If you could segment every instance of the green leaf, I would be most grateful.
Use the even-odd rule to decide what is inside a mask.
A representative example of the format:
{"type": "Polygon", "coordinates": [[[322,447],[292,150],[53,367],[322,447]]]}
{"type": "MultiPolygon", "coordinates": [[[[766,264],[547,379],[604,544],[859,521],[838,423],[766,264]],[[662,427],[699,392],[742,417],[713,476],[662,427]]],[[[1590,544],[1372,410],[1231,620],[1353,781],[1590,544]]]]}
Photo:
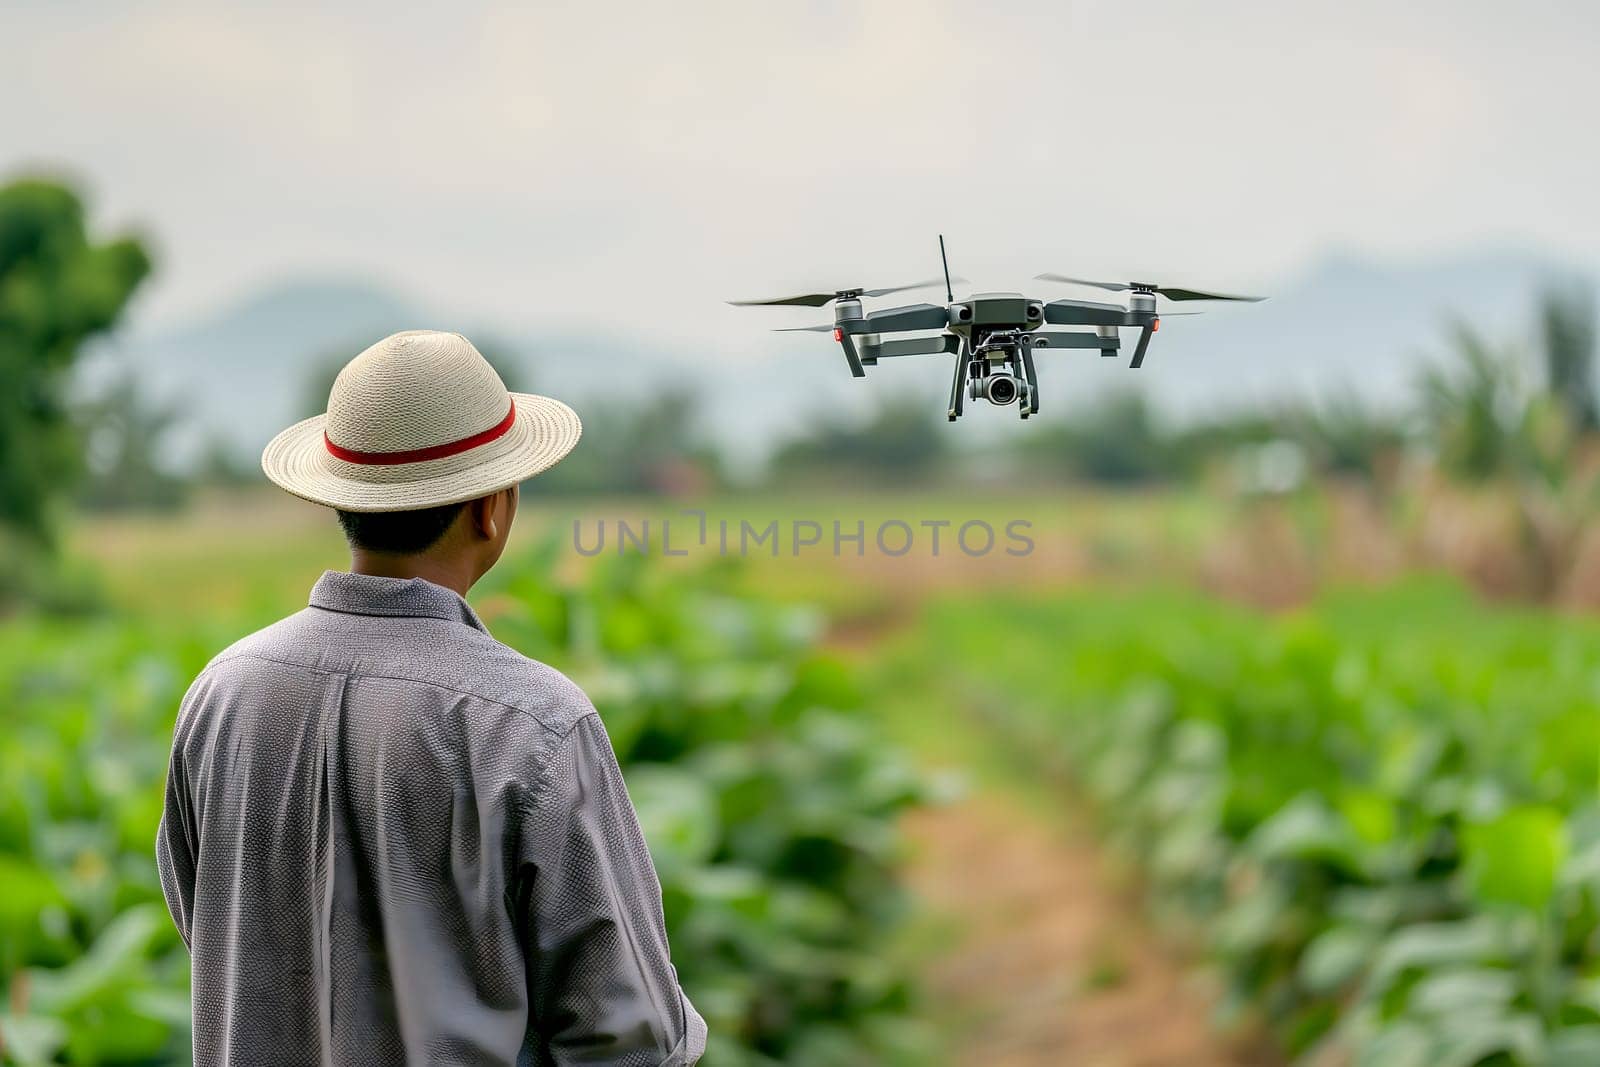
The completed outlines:
{"type": "Polygon", "coordinates": [[[1370,989],[1380,995],[1401,975],[1410,971],[1426,971],[1443,966],[1493,963],[1505,960],[1509,949],[1507,932],[1484,917],[1459,922],[1419,924],[1404,928],[1391,935],[1378,950],[1369,980],[1370,989]]]}
{"type": "Polygon", "coordinates": [[[1434,1042],[1428,1030],[1414,1023],[1402,1021],[1385,1027],[1359,1048],[1355,1067],[1437,1067],[1434,1051],[1434,1042]]]}
{"type": "Polygon", "coordinates": [[[191,1025],[192,1009],[190,994],[187,988],[178,989],[153,988],[136,991],[127,999],[131,1009],[143,1018],[160,1022],[176,1028],[187,1028],[191,1025]]]}
{"type": "Polygon", "coordinates": [[[627,787],[636,807],[641,827],[650,846],[661,862],[704,862],[717,844],[719,825],[715,800],[707,785],[687,771],[661,764],[642,764],[630,767],[626,773],[627,787]]]}
{"type": "Polygon", "coordinates": [[[0,856],[0,886],[4,886],[4,891],[0,893],[0,926],[11,926],[15,924],[31,924],[37,915],[48,906],[60,903],[63,898],[59,888],[48,872],[37,867],[5,856],[0,856]]]}
{"type": "Polygon", "coordinates": [[[1338,810],[1359,838],[1368,845],[1382,844],[1390,840],[1395,834],[1395,812],[1393,799],[1379,792],[1368,790],[1348,790],[1339,795],[1338,810]]]}
{"type": "Polygon", "coordinates": [[[1287,804],[1258,828],[1249,841],[1249,847],[1253,853],[1267,859],[1291,859],[1326,862],[1346,870],[1359,871],[1363,865],[1359,843],[1347,823],[1318,796],[1306,793],[1287,804]]]}
{"type": "Polygon", "coordinates": [[[145,951],[167,918],[155,905],[141,905],[123,913],[113,920],[93,943],[87,953],[63,969],[33,971],[31,1005],[39,1011],[52,1014],[64,1014],[75,1010],[117,984],[128,980],[142,963],[145,951]]]}
{"type": "Polygon", "coordinates": [[[1520,991],[1518,977],[1508,971],[1484,968],[1450,968],[1424,976],[1411,991],[1408,1001],[1408,1010],[1437,1016],[1446,1021],[1468,1015],[1482,1015],[1497,1016],[1503,1014],[1520,991]]]}
{"type": "Polygon", "coordinates": [[[1302,986],[1312,993],[1325,994],[1335,992],[1357,979],[1372,959],[1374,950],[1382,939],[1382,932],[1365,926],[1343,925],[1330,928],[1313,940],[1301,957],[1298,973],[1302,986]]]}
{"type": "Polygon", "coordinates": [[[1548,807],[1527,806],[1512,808],[1491,821],[1465,826],[1462,836],[1467,882],[1476,899],[1487,904],[1512,905],[1540,912],[1549,904],[1568,850],[1566,830],[1560,812],[1548,807]]]}
{"type": "Polygon", "coordinates": [[[1549,1038],[1543,1067],[1593,1067],[1600,1062],[1600,1025],[1588,1025],[1557,1030],[1549,1038]]]}
{"type": "Polygon", "coordinates": [[[1544,1064],[1543,1028],[1538,1020],[1528,1015],[1509,1016],[1457,1014],[1440,1020],[1439,1038],[1432,1067],[1474,1067],[1497,1055],[1509,1056],[1515,1063],[1544,1064]]]}
{"type": "Polygon", "coordinates": [[[17,1016],[0,1014],[0,1035],[6,1055],[22,1067],[35,1067],[53,1062],[58,1052],[65,1047],[68,1035],[66,1025],[57,1019],[34,1016],[17,1016]]]}

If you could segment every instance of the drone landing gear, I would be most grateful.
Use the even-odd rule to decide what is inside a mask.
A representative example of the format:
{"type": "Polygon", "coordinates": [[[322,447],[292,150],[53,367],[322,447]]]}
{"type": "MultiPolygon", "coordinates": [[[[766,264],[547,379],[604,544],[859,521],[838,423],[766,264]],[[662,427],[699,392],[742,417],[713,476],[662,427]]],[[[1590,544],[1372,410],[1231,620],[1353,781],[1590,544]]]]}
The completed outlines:
{"type": "Polygon", "coordinates": [[[1137,369],[1141,367],[1154,332],[1158,329],[1159,318],[1142,328],[1139,340],[1130,364],[1131,369],[1137,369]]]}
{"type": "Polygon", "coordinates": [[[957,358],[954,370],[950,401],[947,414],[947,421],[954,422],[963,414],[963,406],[968,358],[964,350],[957,352],[957,358]]]}
{"type": "Polygon", "coordinates": [[[1026,420],[1039,411],[1039,386],[1030,346],[1020,344],[1015,351],[1007,353],[1005,363],[1007,373],[990,374],[990,364],[981,358],[975,360],[964,350],[957,353],[958,357],[954,367],[947,416],[948,421],[955,421],[964,413],[964,402],[969,396],[974,400],[987,398],[1001,407],[1013,402],[1017,404],[1020,418],[1026,420]],[[1010,400],[1000,391],[1003,386],[1009,391],[1010,400]]]}
{"type": "Polygon", "coordinates": [[[1039,389],[1032,353],[1032,344],[1026,342],[1019,346],[1020,375],[1025,383],[1019,401],[1019,416],[1023,421],[1039,411],[1038,401],[1039,389]]]}

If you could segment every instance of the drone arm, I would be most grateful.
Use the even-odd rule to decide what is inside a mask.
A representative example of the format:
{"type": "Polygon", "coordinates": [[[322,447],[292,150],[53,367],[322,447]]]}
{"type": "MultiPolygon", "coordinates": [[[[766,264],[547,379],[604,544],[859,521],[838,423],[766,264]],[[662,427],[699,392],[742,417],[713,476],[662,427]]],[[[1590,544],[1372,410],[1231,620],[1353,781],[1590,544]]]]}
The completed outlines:
{"type": "Polygon", "coordinates": [[[936,336],[886,341],[864,345],[863,358],[869,361],[875,361],[880,358],[926,354],[953,353],[958,350],[960,339],[954,335],[944,334],[936,336]]]}
{"type": "Polygon", "coordinates": [[[1105,325],[1109,326],[1142,325],[1141,321],[1121,305],[1095,302],[1070,300],[1057,300],[1044,304],[1044,318],[1046,323],[1058,325],[1105,325]]]}
{"type": "Polygon", "coordinates": [[[873,312],[866,316],[861,332],[882,333],[945,328],[949,323],[949,311],[943,307],[925,303],[873,312]]]}
{"type": "Polygon", "coordinates": [[[1031,335],[1033,339],[1033,347],[1044,348],[1069,348],[1092,349],[1101,347],[1106,340],[1095,333],[1064,331],[1036,331],[1031,335]]]}

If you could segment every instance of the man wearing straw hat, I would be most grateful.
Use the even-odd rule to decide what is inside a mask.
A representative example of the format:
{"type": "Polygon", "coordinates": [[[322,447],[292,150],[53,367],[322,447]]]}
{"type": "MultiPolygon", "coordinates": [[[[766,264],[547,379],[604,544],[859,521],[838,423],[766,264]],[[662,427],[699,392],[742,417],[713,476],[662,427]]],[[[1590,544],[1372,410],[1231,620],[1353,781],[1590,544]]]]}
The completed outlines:
{"type": "Polygon", "coordinates": [[[265,474],[288,492],[335,509],[352,548],[351,572],[327,571],[313,586],[309,607],[238,642],[214,658],[189,689],[179,710],[157,854],[167,904],[191,954],[195,1064],[693,1064],[705,1047],[705,1024],[679,988],[665,936],[659,885],[605,731],[587,697],[563,675],[494,641],[462,595],[501,557],[517,508],[519,483],[555,465],[576,445],[582,428],[572,409],[548,397],[510,392],[478,351],[458,334],[414,330],[388,337],[351,360],[333,384],[326,413],[283,430],[263,452],[265,474]]]}

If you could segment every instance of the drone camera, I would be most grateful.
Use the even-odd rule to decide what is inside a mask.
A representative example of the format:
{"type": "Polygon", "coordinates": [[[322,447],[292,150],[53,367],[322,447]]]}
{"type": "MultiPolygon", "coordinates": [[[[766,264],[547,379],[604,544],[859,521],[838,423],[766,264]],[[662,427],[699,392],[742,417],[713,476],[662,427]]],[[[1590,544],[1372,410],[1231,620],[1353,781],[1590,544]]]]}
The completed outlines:
{"type": "Polygon", "coordinates": [[[997,406],[1005,406],[1016,402],[1020,394],[1020,386],[1017,379],[1007,374],[995,374],[972,382],[972,389],[975,400],[980,396],[997,406]]]}
{"type": "Polygon", "coordinates": [[[1030,303],[1027,308],[1027,314],[1029,322],[1038,321],[1043,318],[1043,306],[1037,303],[1030,303]]]}

